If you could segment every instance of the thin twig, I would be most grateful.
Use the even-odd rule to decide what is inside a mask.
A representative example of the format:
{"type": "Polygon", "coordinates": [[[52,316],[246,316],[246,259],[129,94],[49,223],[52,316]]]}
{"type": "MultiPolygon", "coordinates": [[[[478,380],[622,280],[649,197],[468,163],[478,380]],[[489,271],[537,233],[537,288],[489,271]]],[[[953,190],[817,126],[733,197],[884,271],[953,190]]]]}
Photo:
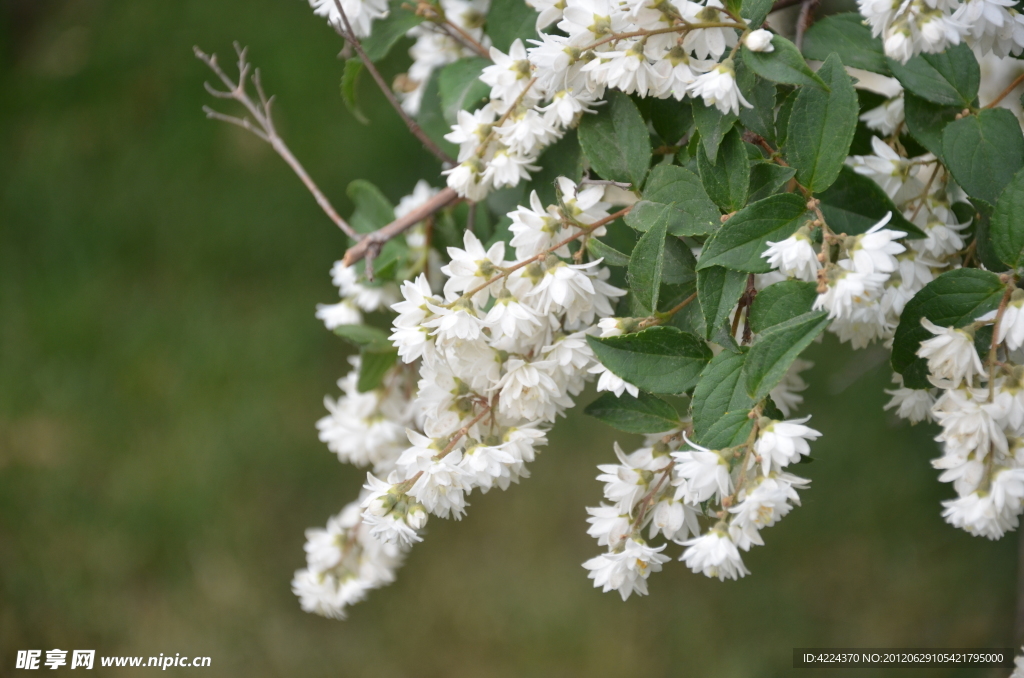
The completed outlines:
{"type": "Polygon", "coordinates": [[[443,31],[454,40],[461,43],[486,59],[491,60],[490,51],[463,29],[446,18],[438,18],[433,20],[436,26],[443,31]]]}
{"type": "Polygon", "coordinates": [[[820,0],[802,0],[799,16],[796,25],[796,30],[794,43],[798,49],[802,51],[802,44],[806,30],[810,27],[814,20],[813,11],[817,6],[820,0]]]}
{"type": "Polygon", "coordinates": [[[995,106],[1003,99],[1007,96],[1018,86],[1024,81],[1024,73],[1023,73],[1013,80],[1009,86],[1005,89],[991,102],[985,105],[982,109],[988,109],[995,106]]]}
{"type": "Polygon", "coordinates": [[[346,252],[342,261],[345,266],[351,266],[366,257],[372,250],[375,254],[388,241],[433,214],[458,200],[458,195],[452,188],[445,188],[421,206],[387,225],[363,238],[346,252]]]}
{"type": "Polygon", "coordinates": [[[447,155],[422,129],[404,110],[397,98],[366,53],[361,43],[356,36],[342,7],[340,0],[334,0],[337,8],[344,23],[344,29],[335,24],[334,26],[338,33],[354,47],[364,66],[371,75],[381,91],[394,109],[405,123],[410,132],[420,140],[424,147],[442,162],[451,165],[455,164],[454,160],[447,155]]]}
{"type": "Polygon", "coordinates": [[[234,45],[238,58],[239,77],[236,83],[220,68],[215,54],[207,55],[198,46],[194,47],[195,56],[205,63],[221,81],[228,90],[218,90],[208,83],[203,84],[212,96],[222,99],[232,99],[242,104],[253,118],[241,118],[220,113],[207,106],[202,107],[208,118],[230,123],[245,129],[269,144],[290,167],[312,194],[323,211],[346,235],[357,241],[361,237],[337,212],[278,134],[273,123],[272,112],[273,97],[266,97],[257,68],[250,79],[256,89],[259,102],[254,102],[247,92],[247,80],[251,68],[246,59],[247,48],[241,48],[236,41],[234,45]]]}

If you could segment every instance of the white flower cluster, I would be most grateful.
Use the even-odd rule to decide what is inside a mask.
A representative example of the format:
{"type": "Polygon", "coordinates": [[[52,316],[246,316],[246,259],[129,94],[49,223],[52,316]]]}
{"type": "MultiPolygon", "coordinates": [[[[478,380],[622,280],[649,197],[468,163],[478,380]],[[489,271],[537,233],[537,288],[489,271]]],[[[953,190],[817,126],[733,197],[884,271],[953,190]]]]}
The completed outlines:
{"type": "MultiPolygon", "coordinates": [[[[517,39],[507,55],[491,47],[492,65],[485,68],[480,80],[491,86],[491,101],[475,112],[462,111],[447,140],[459,145],[459,165],[448,171],[448,185],[472,200],[481,200],[491,189],[515,185],[528,178],[541,151],[556,140],[612,88],[643,97],[698,97],[725,112],[738,112],[740,105],[751,107],[738,89],[729,49],[738,45],[738,30],[746,27],[731,20],[717,0],[702,4],[683,0],[566,0],[559,2],[535,0],[534,5],[539,11],[538,30],[556,22],[561,33],[541,33],[541,39],[528,49],[517,39]]],[[[760,29],[746,34],[746,45],[757,51],[772,51],[771,34],[760,29]]]]}
{"type": "Polygon", "coordinates": [[[918,53],[938,53],[963,41],[971,45],[979,55],[991,53],[1001,57],[1019,54],[1024,47],[1024,16],[1013,8],[1016,3],[1012,0],[969,0],[962,2],[955,0],[858,0],[858,7],[872,28],[872,34],[882,39],[886,55],[903,63],[918,53]]]}
{"type": "MultiPolygon", "coordinates": [[[[506,487],[529,474],[526,466],[546,440],[546,429],[574,403],[596,361],[585,338],[601,319],[612,314],[612,301],[625,293],[605,282],[610,272],[598,262],[573,263],[567,243],[583,235],[603,235],[609,205],[600,201],[603,187],[578,188],[571,180],[558,178],[558,206],[542,206],[534,193],[530,205],[510,213],[515,259],[506,262],[503,241],[486,248],[472,232],[465,232],[463,248],[448,248],[450,260],[443,268],[443,293],[435,294],[425,274],[402,284],[391,339],[401,358],[375,390],[361,394],[357,387],[360,361],[353,358],[353,371],[338,383],[346,394],[337,401],[326,400],[330,414],[318,422],[321,438],[344,462],[373,467],[354,515],[350,508],[323,530],[308,532],[309,568],[297,573],[294,588],[305,609],[335,617],[370,589],[388,582],[401,554],[417,541],[429,515],[459,518],[464,514],[468,493],[506,487]],[[343,555],[332,559],[335,543],[343,555]]],[[[348,280],[343,294],[359,284],[348,280]]],[[[420,202],[430,195],[421,189],[420,202]]]]}
{"type": "Polygon", "coordinates": [[[653,547],[643,538],[643,531],[649,527],[647,539],[654,540],[660,533],[664,539],[686,547],[680,558],[692,571],[722,580],[739,578],[749,573],[739,552],[764,543],[759,530],[773,525],[800,503],[797,490],[806,488],[810,481],[787,472],[785,468],[809,454],[809,441],[817,439],[821,434],[805,425],[809,418],[779,422],[761,416],[756,423],[757,433],[745,445],[714,451],[691,442],[683,429],[648,437],[646,445],[626,456],[616,443],[615,450],[620,463],[598,466],[607,504],[588,508],[589,534],[609,551],[583,563],[595,585],[606,591],[617,590],[624,600],[634,593],[646,595],[648,574],[659,571],[670,558],[662,553],[668,544],[653,547]],[[672,452],[669,444],[683,439],[690,449],[672,452]],[[706,519],[709,526],[702,534],[700,519],[706,519]]]}
{"type": "Polygon", "coordinates": [[[315,14],[326,18],[329,24],[341,31],[345,31],[346,27],[338,7],[340,5],[357,38],[362,38],[370,35],[373,21],[387,16],[389,12],[387,0],[309,0],[315,14]]]}
{"type": "MultiPolygon", "coordinates": [[[[997,321],[998,312],[994,311],[978,318],[976,323],[963,328],[939,327],[923,318],[922,325],[935,336],[920,343],[918,355],[927,360],[931,381],[942,391],[930,413],[943,429],[935,439],[943,444],[943,456],[931,462],[942,472],[938,480],[952,483],[959,497],[943,502],[943,515],[949,523],[974,535],[997,539],[1018,525],[1018,517],[1024,509],[1024,367],[1007,361],[987,373],[975,347],[975,333],[980,326],[997,321]]],[[[1024,291],[1016,289],[998,321],[997,342],[1005,342],[1007,351],[1016,352],[1024,341],[1024,291]]]]}

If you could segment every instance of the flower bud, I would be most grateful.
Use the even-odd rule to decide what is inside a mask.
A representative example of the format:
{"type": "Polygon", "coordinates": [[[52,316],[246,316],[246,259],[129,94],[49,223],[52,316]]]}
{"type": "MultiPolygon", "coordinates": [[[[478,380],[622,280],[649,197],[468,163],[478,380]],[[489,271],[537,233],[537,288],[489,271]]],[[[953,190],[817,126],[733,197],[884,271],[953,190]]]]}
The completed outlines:
{"type": "Polygon", "coordinates": [[[772,33],[764,29],[758,29],[750,33],[745,37],[744,42],[745,46],[752,51],[757,52],[771,52],[775,49],[772,43],[772,33]]]}

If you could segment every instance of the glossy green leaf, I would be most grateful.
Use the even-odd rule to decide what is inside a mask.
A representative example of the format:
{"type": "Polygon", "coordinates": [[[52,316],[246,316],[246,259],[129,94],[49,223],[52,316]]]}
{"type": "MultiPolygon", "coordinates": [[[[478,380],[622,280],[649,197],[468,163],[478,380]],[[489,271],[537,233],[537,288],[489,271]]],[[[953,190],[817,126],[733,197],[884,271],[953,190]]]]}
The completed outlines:
{"type": "Polygon", "coordinates": [[[718,147],[729,130],[734,126],[738,118],[735,114],[724,114],[715,106],[706,106],[700,98],[692,100],[692,112],[696,128],[700,135],[700,142],[709,158],[713,159],[717,158],[718,147]]]}
{"type": "Polygon", "coordinates": [[[829,227],[836,233],[844,233],[851,235],[863,233],[873,226],[889,212],[891,216],[887,228],[905,232],[912,237],[923,237],[923,233],[906,218],[889,197],[872,179],[856,172],[848,166],[843,166],[837,179],[828,189],[816,196],[821,202],[820,208],[829,227]]]}
{"type": "Polygon", "coordinates": [[[748,190],[748,202],[760,201],[782,190],[795,174],[795,168],[781,166],[773,162],[756,162],[751,164],[750,171],[750,182],[748,190]]]}
{"type": "Polygon", "coordinates": [[[905,385],[910,388],[928,388],[932,386],[927,377],[927,362],[916,355],[921,342],[934,336],[920,324],[922,317],[941,327],[963,327],[982,315],[998,307],[1004,288],[997,274],[977,269],[959,269],[944,273],[921,289],[906,305],[895,334],[892,352],[892,368],[903,375],[905,385]]]}
{"type": "Polygon", "coordinates": [[[991,220],[990,237],[995,251],[1001,261],[1015,269],[1024,263],[1024,169],[1017,172],[1003,191],[997,203],[991,220]]]}
{"type": "Polygon", "coordinates": [[[357,391],[364,392],[374,390],[380,386],[387,372],[395,363],[398,356],[397,350],[379,350],[363,349],[360,353],[361,358],[359,371],[357,379],[357,391]]]}
{"type": "Polygon", "coordinates": [[[504,0],[496,2],[492,2],[488,11],[485,30],[496,48],[507,54],[512,44],[517,38],[522,40],[524,47],[531,47],[530,41],[538,38],[536,24],[538,15],[537,11],[528,5],[522,0],[504,0]]]}
{"type": "Polygon", "coordinates": [[[466,57],[445,66],[440,70],[438,84],[444,118],[450,123],[454,123],[460,110],[474,110],[478,105],[487,101],[490,95],[490,86],[478,79],[483,69],[492,62],[480,57],[466,57]]]}
{"type": "Polygon", "coordinates": [[[777,242],[790,236],[807,220],[806,201],[795,194],[784,193],[774,195],[746,207],[738,212],[723,225],[706,244],[698,261],[698,270],[717,265],[735,270],[756,273],[765,273],[772,269],[761,255],[767,247],[767,241],[777,242]]]}
{"type": "Polygon", "coordinates": [[[630,259],[630,255],[619,251],[611,246],[596,238],[592,238],[587,241],[587,250],[593,257],[602,258],[605,265],[620,267],[628,266],[630,259]]]}
{"type": "Polygon", "coordinates": [[[728,322],[729,315],[746,288],[748,274],[724,268],[720,266],[713,266],[697,271],[697,292],[705,322],[705,337],[710,339],[715,335],[715,331],[728,322]]]}
{"type": "Polygon", "coordinates": [[[643,200],[637,203],[625,218],[626,224],[639,231],[646,231],[659,222],[664,222],[668,233],[677,236],[707,235],[720,226],[720,212],[708,196],[698,176],[686,169],[671,165],[659,165],[652,170],[643,192],[643,200]]]}
{"type": "Polygon", "coordinates": [[[666,222],[659,221],[639,239],[631,255],[627,271],[627,276],[631,293],[647,308],[656,309],[661,285],[666,237],[666,222]]]}
{"type": "Polygon", "coordinates": [[[777,94],[777,87],[773,82],[757,76],[740,61],[736,68],[736,75],[737,85],[743,95],[752,106],[748,108],[744,106],[740,106],[739,117],[740,123],[747,129],[763,137],[771,144],[776,144],[775,113],[777,94]]]}
{"type": "Polygon", "coordinates": [[[744,63],[756,74],[771,81],[786,84],[811,86],[829,90],[828,85],[810,69],[797,47],[792,42],[778,34],[772,36],[772,51],[754,52],[744,45],[741,49],[741,55],[744,63]]]}
{"type": "Polygon", "coordinates": [[[910,59],[905,65],[891,59],[887,59],[887,66],[905,89],[920,97],[938,104],[957,106],[961,108],[971,107],[977,95],[980,82],[980,68],[971,48],[965,42],[937,54],[921,54],[910,59]]]}
{"type": "Polygon", "coordinates": [[[361,324],[359,325],[340,325],[332,329],[334,333],[358,347],[374,351],[387,351],[393,347],[388,338],[388,333],[373,326],[361,324]]]}
{"type": "Polygon", "coordinates": [[[949,123],[954,121],[961,109],[954,106],[937,104],[917,96],[910,92],[905,91],[903,95],[905,120],[908,130],[912,137],[926,149],[938,157],[942,159],[942,134],[944,129],[949,123]]]}
{"type": "Polygon", "coordinates": [[[699,445],[713,449],[721,449],[742,445],[747,439],[753,424],[746,411],[731,411],[724,415],[711,425],[705,434],[696,441],[699,445]]]}
{"type": "Polygon", "coordinates": [[[616,91],[609,91],[607,104],[599,108],[596,114],[583,116],[578,129],[580,144],[595,171],[603,178],[615,181],[632,183],[636,187],[642,186],[652,155],[652,149],[646,125],[638,109],[629,96],[616,91]]]}
{"type": "Polygon", "coordinates": [[[698,165],[701,181],[709,197],[725,212],[735,212],[745,205],[750,181],[750,165],[745,144],[738,129],[734,128],[724,138],[719,148],[717,161],[710,160],[702,146],[698,152],[698,165]]]}
{"type": "Polygon", "coordinates": [[[690,100],[677,101],[673,98],[655,99],[650,101],[650,118],[655,130],[667,144],[675,144],[681,141],[693,126],[693,115],[690,100]]]}
{"type": "Polygon", "coordinates": [[[812,311],[772,326],[760,333],[751,347],[746,359],[747,393],[756,401],[765,397],[782,379],[794,361],[825,328],[830,322],[825,311],[812,311]]]}
{"type": "Polygon", "coordinates": [[[584,413],[594,417],[606,424],[615,428],[629,433],[646,434],[663,432],[678,428],[681,424],[679,415],[670,404],[652,395],[642,392],[637,399],[625,393],[618,398],[612,393],[605,393],[585,408],[584,413]]]}
{"type": "Polygon", "coordinates": [[[355,205],[355,210],[349,220],[350,225],[359,233],[368,233],[379,229],[394,220],[394,211],[392,205],[378,188],[368,181],[358,179],[351,182],[347,188],[347,195],[355,205]]]}
{"type": "Polygon", "coordinates": [[[712,426],[730,411],[742,411],[745,415],[754,404],[752,399],[746,394],[744,370],[745,352],[736,353],[724,350],[714,357],[701,374],[691,400],[691,415],[696,439],[700,440],[712,426]]]}
{"type": "Polygon", "coordinates": [[[982,110],[978,115],[970,115],[947,125],[943,132],[943,156],[946,165],[956,181],[971,197],[979,198],[994,205],[1012,176],[1024,166],[1024,140],[1018,120],[1010,110],[999,108],[982,110]]]}
{"type": "Polygon", "coordinates": [[[834,182],[845,162],[858,122],[858,100],[851,81],[838,57],[830,55],[818,72],[831,91],[810,87],[801,88],[794,103],[789,120],[786,148],[786,156],[790,165],[796,168],[798,181],[815,193],[823,191],[834,182]]]}
{"type": "Polygon", "coordinates": [[[361,60],[357,58],[349,58],[345,63],[341,83],[341,94],[346,107],[356,120],[363,124],[368,124],[369,121],[359,108],[357,100],[357,89],[359,77],[363,70],[363,64],[361,60]]]}
{"type": "Polygon", "coordinates": [[[890,75],[881,40],[871,35],[871,31],[860,14],[855,12],[849,12],[826,17],[815,22],[805,33],[803,44],[803,54],[809,59],[825,61],[831,53],[836,53],[845,65],[866,70],[884,75],[890,75]]]}
{"type": "Polygon", "coordinates": [[[743,18],[747,20],[750,27],[755,28],[760,27],[771,10],[773,5],[773,0],[742,0],[740,13],[743,18]]]}
{"type": "Polygon", "coordinates": [[[587,340],[599,361],[614,374],[648,392],[670,394],[680,394],[693,387],[705,365],[711,360],[712,354],[706,343],[697,337],[670,326],[655,326],[636,333],[604,338],[588,336],[587,340]]]}
{"type": "Polygon", "coordinates": [[[753,332],[760,333],[774,326],[811,311],[817,295],[817,283],[794,280],[785,280],[770,285],[758,292],[751,307],[748,321],[753,332]]]}

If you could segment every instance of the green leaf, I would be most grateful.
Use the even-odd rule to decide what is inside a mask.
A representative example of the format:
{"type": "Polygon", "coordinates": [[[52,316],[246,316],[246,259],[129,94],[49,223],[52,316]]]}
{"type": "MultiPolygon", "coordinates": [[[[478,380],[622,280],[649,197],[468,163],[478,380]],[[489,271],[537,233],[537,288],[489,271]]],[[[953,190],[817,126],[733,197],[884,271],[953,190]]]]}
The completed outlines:
{"type": "Polygon", "coordinates": [[[612,393],[605,393],[585,408],[584,412],[610,426],[629,433],[645,434],[665,432],[680,426],[681,422],[678,414],[670,404],[652,395],[642,392],[637,399],[625,393],[619,398],[612,393]]]}
{"type": "Polygon", "coordinates": [[[1024,259],[1024,170],[1017,172],[1002,193],[997,203],[991,220],[990,235],[994,249],[1001,261],[1014,268],[1019,267],[1024,259]]]}
{"type": "Polygon", "coordinates": [[[555,182],[557,178],[563,176],[571,179],[578,184],[582,176],[583,170],[583,156],[575,130],[569,130],[563,137],[545,150],[541,155],[537,163],[542,168],[533,174],[531,181],[527,184],[526,195],[535,190],[543,205],[549,205],[556,204],[557,200],[555,182]]]}
{"type": "Polygon", "coordinates": [[[698,167],[702,183],[709,197],[725,212],[735,212],[745,205],[750,181],[750,162],[747,156],[746,146],[742,139],[739,130],[734,128],[725,137],[719,148],[717,161],[709,160],[702,145],[698,153],[698,167]]]}
{"type": "Polygon", "coordinates": [[[926,149],[941,159],[942,155],[942,134],[944,129],[949,123],[954,121],[961,109],[954,106],[947,106],[936,104],[915,95],[908,91],[904,91],[904,109],[907,128],[912,137],[926,149]]]}
{"type": "Polygon", "coordinates": [[[357,381],[357,391],[364,392],[374,390],[380,386],[385,375],[395,362],[398,356],[397,350],[377,350],[363,349],[360,353],[361,358],[360,369],[357,381]]]}
{"type": "Polygon", "coordinates": [[[605,265],[620,267],[628,266],[630,259],[630,255],[622,252],[603,242],[595,238],[590,238],[587,242],[587,250],[593,257],[602,258],[605,265]]]}
{"type": "Polygon", "coordinates": [[[369,121],[359,108],[357,101],[357,89],[359,76],[363,70],[363,64],[361,60],[357,58],[350,58],[345,63],[341,84],[341,92],[343,100],[347,108],[356,120],[363,124],[368,124],[369,121]]]}
{"type": "MultiPolygon", "coordinates": [[[[678,238],[668,237],[666,241],[662,277],[662,284],[677,287],[686,287],[696,282],[696,260],[691,250],[678,238]]],[[[684,296],[688,296],[693,290],[685,291],[684,296]]],[[[662,304],[665,299],[663,292],[662,297],[662,304]]]]}
{"type": "Polygon", "coordinates": [[[742,0],[740,15],[748,21],[748,25],[752,28],[756,28],[762,25],[765,19],[770,12],[773,4],[773,0],[742,0]]]}
{"type": "Polygon", "coordinates": [[[670,326],[655,326],[636,333],[604,338],[588,336],[587,340],[599,360],[614,374],[648,392],[670,394],[680,394],[694,386],[702,370],[712,357],[711,351],[701,339],[670,326]]]}
{"type": "Polygon", "coordinates": [[[744,46],[740,49],[743,61],[751,71],[764,78],[778,83],[818,87],[828,91],[829,88],[821,78],[810,69],[795,44],[778,34],[772,36],[773,51],[755,52],[744,46]]]}
{"type": "Polygon", "coordinates": [[[631,292],[646,308],[656,309],[661,285],[666,237],[666,221],[659,221],[639,239],[631,255],[627,271],[627,277],[631,292]]]}
{"type": "Polygon", "coordinates": [[[971,202],[974,208],[971,215],[974,229],[975,254],[987,270],[998,272],[1006,271],[1009,267],[1002,261],[997,253],[991,237],[991,219],[994,212],[994,207],[983,200],[972,197],[971,202]]]}
{"type": "Polygon", "coordinates": [[[705,322],[705,337],[711,340],[716,330],[728,322],[728,317],[746,288],[748,274],[727,269],[720,266],[714,266],[697,271],[697,292],[705,322]]]}
{"type": "Polygon", "coordinates": [[[921,289],[906,305],[895,334],[892,352],[892,368],[903,375],[905,385],[910,388],[928,388],[932,386],[927,377],[927,362],[916,355],[921,342],[934,336],[920,324],[923,317],[941,327],[962,327],[971,323],[978,317],[998,307],[1005,288],[996,273],[975,269],[959,269],[944,273],[921,289]]]}
{"type": "Polygon", "coordinates": [[[887,64],[892,73],[900,82],[905,89],[920,97],[938,104],[957,106],[961,108],[970,107],[977,96],[980,80],[980,69],[972,50],[965,42],[937,54],[921,54],[911,59],[905,65],[887,57],[887,64]]]}
{"type": "Polygon", "coordinates": [[[786,146],[786,154],[790,165],[796,168],[798,181],[815,193],[823,191],[834,182],[844,163],[858,123],[858,100],[850,79],[837,56],[830,55],[818,72],[832,91],[828,92],[815,88],[801,88],[794,103],[789,123],[786,146]]]}
{"type": "Polygon", "coordinates": [[[359,233],[370,233],[388,224],[394,220],[394,211],[392,205],[376,186],[366,180],[356,179],[349,184],[346,193],[355,205],[355,210],[349,220],[350,225],[359,233]]]}
{"type": "Polygon", "coordinates": [[[795,174],[795,168],[785,167],[772,162],[756,162],[751,164],[750,173],[750,183],[748,191],[748,202],[755,202],[768,197],[780,191],[795,174]]]}
{"type": "Polygon", "coordinates": [[[758,292],[751,307],[748,322],[753,332],[760,333],[774,326],[810,311],[817,296],[816,283],[793,280],[786,280],[772,284],[758,292]]]}
{"type": "Polygon", "coordinates": [[[423,22],[424,18],[405,8],[406,0],[393,0],[390,4],[390,10],[388,16],[374,22],[371,35],[362,40],[361,44],[370,61],[376,62],[384,58],[398,41],[403,38],[408,31],[423,22]]]}
{"type": "Polygon", "coordinates": [[[530,46],[529,40],[538,38],[536,27],[538,12],[521,0],[503,0],[491,3],[488,13],[485,30],[495,47],[507,54],[512,44],[517,38],[521,39],[525,48],[530,46]]]}
{"type": "Polygon", "coordinates": [[[745,411],[733,411],[727,413],[710,426],[707,432],[696,442],[700,445],[709,448],[718,450],[743,444],[749,435],[753,422],[745,411]]]}
{"type": "Polygon", "coordinates": [[[789,122],[792,112],[799,90],[794,87],[793,91],[789,92],[783,99],[780,105],[775,124],[777,147],[782,148],[786,146],[789,126],[789,122]]]}
{"type": "Polygon", "coordinates": [[[418,124],[431,140],[435,142],[447,155],[454,157],[458,155],[458,147],[443,138],[451,131],[451,127],[444,117],[439,89],[440,72],[436,68],[431,75],[425,86],[417,119],[418,124]]]}
{"type": "Polygon", "coordinates": [[[884,75],[890,75],[881,40],[871,35],[871,29],[865,25],[863,17],[855,12],[831,15],[818,21],[804,34],[803,53],[808,59],[824,61],[833,53],[837,54],[845,66],[859,68],[884,75]]]}
{"type": "Polygon", "coordinates": [[[822,193],[817,195],[821,202],[820,208],[829,227],[835,232],[851,235],[863,233],[884,217],[888,212],[892,214],[887,228],[905,232],[914,237],[924,237],[923,233],[906,218],[889,197],[873,180],[856,172],[848,166],[843,166],[835,183],[822,193]]]}
{"type": "Polygon", "coordinates": [[[1017,118],[1006,108],[983,109],[978,115],[970,115],[947,125],[943,133],[943,158],[954,179],[969,196],[982,199],[991,204],[995,204],[1000,194],[1012,176],[1024,166],[1024,139],[1017,118]]]}
{"type": "Polygon", "coordinates": [[[655,130],[667,144],[675,144],[682,140],[693,125],[693,114],[689,100],[677,101],[673,98],[655,99],[650,101],[650,118],[655,130]]]}
{"type": "Polygon", "coordinates": [[[578,129],[580,144],[595,171],[603,178],[620,182],[628,182],[639,188],[642,184],[652,157],[652,149],[646,125],[637,107],[627,95],[616,91],[609,91],[607,105],[601,107],[597,114],[583,116],[578,129]]]}
{"type": "Polygon", "coordinates": [[[776,143],[775,124],[775,113],[777,93],[776,85],[770,81],[756,76],[740,61],[736,69],[736,77],[737,85],[745,98],[752,104],[752,108],[740,106],[739,119],[743,126],[761,136],[771,143],[776,143]]]}
{"type": "Polygon", "coordinates": [[[373,351],[385,351],[393,349],[387,333],[375,327],[359,324],[361,325],[340,325],[334,328],[333,332],[357,347],[373,351]]]}
{"type": "Polygon", "coordinates": [[[692,112],[697,130],[700,134],[700,141],[709,159],[717,159],[718,148],[724,137],[733,126],[738,118],[735,114],[722,114],[716,106],[706,106],[700,98],[692,100],[692,112]]]}
{"type": "Polygon", "coordinates": [[[747,356],[746,364],[747,384],[747,393],[756,401],[761,400],[781,381],[789,368],[805,348],[823,331],[830,321],[825,311],[811,311],[770,327],[758,335],[747,356]]]}
{"type": "Polygon", "coordinates": [[[445,66],[440,71],[438,82],[443,116],[450,123],[454,123],[460,110],[472,111],[480,104],[488,100],[490,95],[490,86],[478,79],[483,69],[491,63],[488,59],[477,57],[466,57],[445,66]]]}
{"type": "Polygon", "coordinates": [[[643,191],[643,200],[637,203],[624,220],[631,227],[639,231],[646,231],[659,222],[664,222],[669,234],[679,236],[708,235],[720,225],[720,213],[705,191],[700,179],[690,171],[673,165],[659,165],[652,170],[643,191]]]}
{"type": "Polygon", "coordinates": [[[730,411],[742,411],[745,415],[755,403],[746,393],[743,371],[746,353],[737,353],[723,350],[705,367],[695,388],[691,402],[691,415],[696,439],[700,440],[712,426],[730,411]]]}
{"type": "Polygon", "coordinates": [[[770,271],[771,267],[761,255],[767,247],[767,241],[777,242],[790,236],[802,225],[807,214],[805,200],[794,194],[784,193],[774,195],[746,207],[738,212],[719,229],[706,244],[698,261],[698,270],[716,265],[739,271],[762,273],[770,271]]]}

